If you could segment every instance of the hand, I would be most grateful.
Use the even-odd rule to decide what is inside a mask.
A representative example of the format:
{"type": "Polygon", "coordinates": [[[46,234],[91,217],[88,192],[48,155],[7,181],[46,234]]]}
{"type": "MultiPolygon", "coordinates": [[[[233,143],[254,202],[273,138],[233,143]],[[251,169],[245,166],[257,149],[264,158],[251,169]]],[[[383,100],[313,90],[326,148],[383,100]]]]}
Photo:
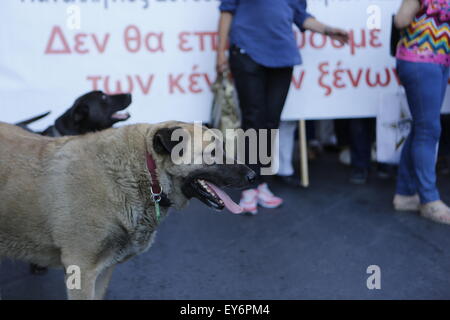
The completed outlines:
{"type": "Polygon", "coordinates": [[[216,71],[218,74],[224,72],[227,68],[228,70],[228,60],[224,51],[220,51],[217,53],[216,66],[216,71]]]}
{"type": "Polygon", "coordinates": [[[342,29],[330,27],[326,27],[325,30],[324,34],[330,37],[335,40],[336,40],[342,44],[347,44],[349,39],[349,35],[348,32],[342,29]]]}

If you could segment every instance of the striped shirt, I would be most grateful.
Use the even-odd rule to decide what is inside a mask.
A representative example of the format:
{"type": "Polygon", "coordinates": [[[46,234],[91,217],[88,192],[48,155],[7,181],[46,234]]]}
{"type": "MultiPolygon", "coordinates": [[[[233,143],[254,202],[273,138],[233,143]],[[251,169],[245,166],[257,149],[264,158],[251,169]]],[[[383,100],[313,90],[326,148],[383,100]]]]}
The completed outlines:
{"type": "Polygon", "coordinates": [[[401,38],[397,47],[397,52],[396,57],[401,60],[430,63],[442,64],[446,66],[450,66],[450,0],[421,0],[421,8],[410,25],[402,31],[401,38]]]}

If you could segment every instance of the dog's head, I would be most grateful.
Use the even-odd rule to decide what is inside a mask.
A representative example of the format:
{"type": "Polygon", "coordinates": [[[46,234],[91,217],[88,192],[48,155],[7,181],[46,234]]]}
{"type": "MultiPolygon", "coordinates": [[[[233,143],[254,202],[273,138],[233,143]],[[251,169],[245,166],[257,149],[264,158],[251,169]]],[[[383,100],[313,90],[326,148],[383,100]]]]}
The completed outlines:
{"type": "Polygon", "coordinates": [[[131,104],[132,100],[131,94],[120,94],[110,95],[106,94],[101,91],[92,91],[78,98],[70,109],[65,112],[57,121],[57,128],[63,135],[68,134],[80,134],[102,130],[110,128],[117,122],[127,120],[130,116],[127,112],[119,113],[131,104]]]}
{"type": "Polygon", "coordinates": [[[245,165],[237,163],[235,159],[227,155],[223,147],[222,137],[217,132],[197,124],[188,124],[180,122],[169,122],[156,127],[149,133],[148,148],[157,158],[163,168],[159,168],[160,175],[164,175],[164,182],[170,184],[169,200],[177,207],[181,207],[190,199],[195,197],[214,209],[221,210],[225,207],[233,213],[239,213],[243,210],[221,189],[225,187],[236,188],[244,188],[256,179],[256,173],[245,165]]]}

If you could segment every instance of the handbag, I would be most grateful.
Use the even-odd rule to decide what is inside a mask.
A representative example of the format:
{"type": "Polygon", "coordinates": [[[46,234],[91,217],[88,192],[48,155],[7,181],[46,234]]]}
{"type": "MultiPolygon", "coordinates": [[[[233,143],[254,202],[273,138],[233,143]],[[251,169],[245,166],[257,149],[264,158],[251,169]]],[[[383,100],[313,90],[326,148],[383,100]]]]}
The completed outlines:
{"type": "Polygon", "coordinates": [[[377,157],[377,161],[382,163],[397,164],[399,163],[402,148],[410,132],[411,128],[412,120],[405,92],[403,87],[399,87],[397,92],[388,93],[382,96],[382,100],[378,109],[377,118],[377,137],[376,141],[377,157]]]}
{"type": "Polygon", "coordinates": [[[214,128],[220,129],[225,137],[226,129],[236,129],[241,127],[241,118],[236,91],[234,85],[231,80],[229,71],[227,70],[218,75],[218,76],[212,87],[212,89],[214,96],[211,112],[211,116],[210,125],[214,128]]]}

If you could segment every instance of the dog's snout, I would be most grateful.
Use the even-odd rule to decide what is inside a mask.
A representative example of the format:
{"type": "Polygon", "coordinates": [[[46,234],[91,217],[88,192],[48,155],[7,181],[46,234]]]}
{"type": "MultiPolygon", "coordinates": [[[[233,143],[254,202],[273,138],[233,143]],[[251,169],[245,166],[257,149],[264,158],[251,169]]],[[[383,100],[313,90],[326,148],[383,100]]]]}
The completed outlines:
{"type": "Polygon", "coordinates": [[[251,172],[247,173],[246,177],[248,182],[251,184],[251,183],[255,182],[256,178],[256,173],[253,171],[249,171],[251,172]]]}

